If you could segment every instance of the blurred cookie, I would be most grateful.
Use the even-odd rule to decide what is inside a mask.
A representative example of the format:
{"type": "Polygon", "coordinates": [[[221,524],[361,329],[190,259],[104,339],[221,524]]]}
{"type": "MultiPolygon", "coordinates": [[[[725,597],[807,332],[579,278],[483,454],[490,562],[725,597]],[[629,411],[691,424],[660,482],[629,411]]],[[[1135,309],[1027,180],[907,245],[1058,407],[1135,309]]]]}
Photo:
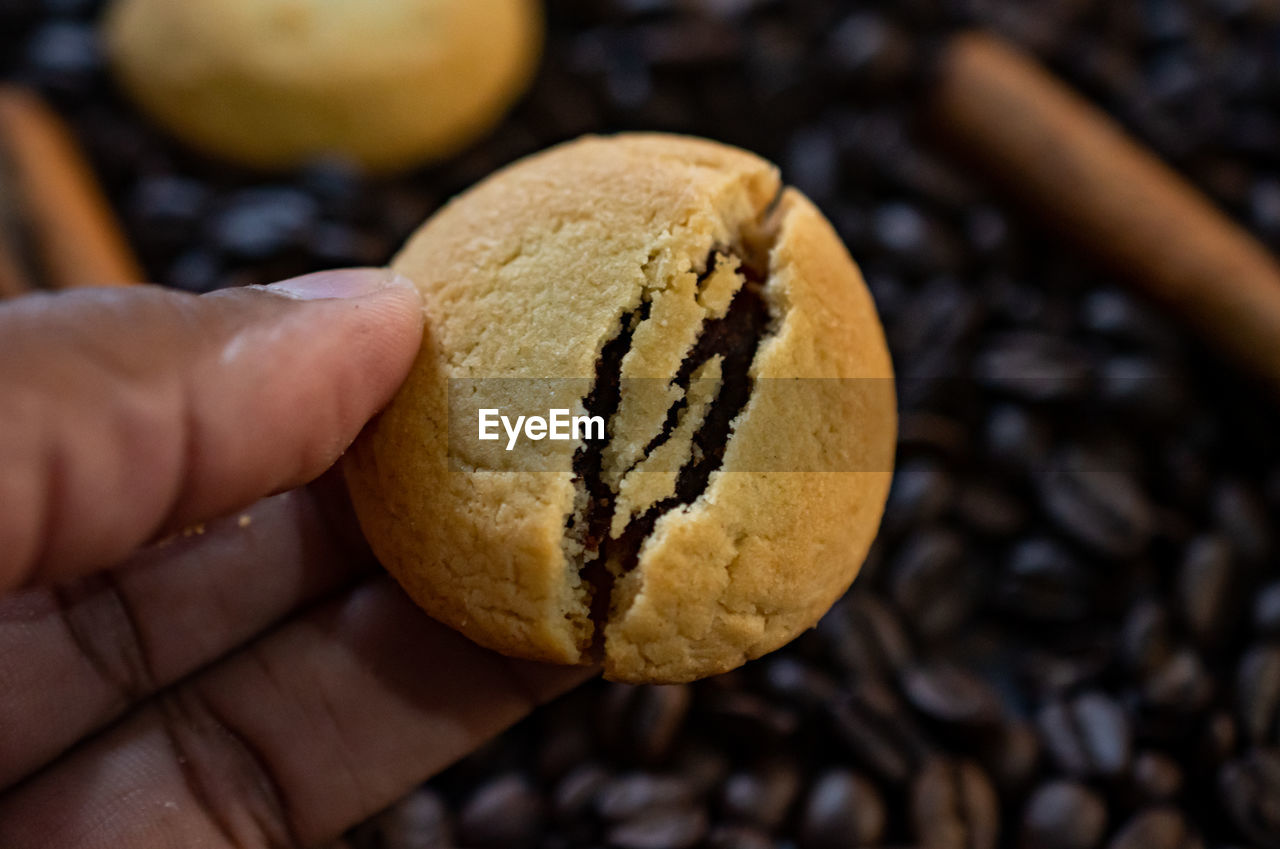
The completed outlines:
{"type": "Polygon", "coordinates": [[[775,167],[745,151],[698,139],[658,134],[584,138],[525,159],[497,173],[447,205],[421,228],[392,264],[419,285],[428,306],[420,355],[405,386],[349,452],[345,471],[361,526],[379,558],[427,612],[485,645],[514,656],[565,663],[603,662],[606,677],[633,682],[682,681],[726,671],[780,646],[814,624],[855,578],[877,528],[891,476],[896,427],[892,369],[879,320],[860,274],[829,223],[801,193],[781,187],[775,167]],[[585,427],[579,438],[559,442],[504,425],[497,441],[482,441],[475,414],[490,404],[504,412],[556,408],[607,423],[601,439],[585,427]]]}
{"type": "Polygon", "coordinates": [[[344,155],[377,172],[403,168],[453,153],[494,125],[529,83],[542,43],[542,18],[535,0],[117,0],[106,15],[105,35],[113,70],[120,83],[145,111],[191,145],[206,152],[262,168],[289,168],[321,155],[344,155]]]}

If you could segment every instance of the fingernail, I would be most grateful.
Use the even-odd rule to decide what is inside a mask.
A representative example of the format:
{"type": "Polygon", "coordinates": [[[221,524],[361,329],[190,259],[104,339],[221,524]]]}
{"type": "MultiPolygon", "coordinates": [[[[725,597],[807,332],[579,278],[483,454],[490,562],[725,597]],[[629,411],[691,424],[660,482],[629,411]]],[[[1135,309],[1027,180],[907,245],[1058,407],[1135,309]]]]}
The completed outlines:
{"type": "Polygon", "coordinates": [[[264,287],[271,292],[302,300],[337,299],[350,299],[364,297],[394,286],[410,285],[407,279],[385,268],[362,268],[319,272],[283,281],[264,287]]]}

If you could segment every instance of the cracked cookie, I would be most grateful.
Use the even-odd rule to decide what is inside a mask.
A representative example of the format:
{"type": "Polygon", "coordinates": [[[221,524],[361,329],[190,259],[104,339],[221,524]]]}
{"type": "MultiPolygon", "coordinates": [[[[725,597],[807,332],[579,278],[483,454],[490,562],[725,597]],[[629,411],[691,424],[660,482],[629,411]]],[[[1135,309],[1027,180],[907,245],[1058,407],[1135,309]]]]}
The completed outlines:
{"type": "Polygon", "coordinates": [[[684,681],[726,671],[780,646],[814,624],[855,578],[874,536],[891,479],[896,423],[892,369],[878,317],[857,268],[827,221],[801,193],[781,186],[775,167],[751,154],[709,141],[675,136],[639,134],[579,139],[517,162],[450,202],[414,235],[392,265],[417,283],[425,299],[428,324],[411,376],[386,410],[367,427],[346,458],[346,477],[363,530],[383,564],[430,614],[486,646],[514,656],[563,663],[602,663],[607,678],[633,682],[684,681]],[[523,453],[498,442],[475,442],[473,411],[499,383],[510,406],[559,406],[606,423],[604,438],[529,442],[523,453]]]}
{"type": "Polygon", "coordinates": [[[449,155],[493,127],[530,81],[542,42],[541,4],[536,0],[248,0],[114,0],[105,17],[105,42],[117,80],[144,110],[186,142],[203,151],[262,168],[292,168],[329,153],[348,157],[373,171],[390,171],[449,155]]]}

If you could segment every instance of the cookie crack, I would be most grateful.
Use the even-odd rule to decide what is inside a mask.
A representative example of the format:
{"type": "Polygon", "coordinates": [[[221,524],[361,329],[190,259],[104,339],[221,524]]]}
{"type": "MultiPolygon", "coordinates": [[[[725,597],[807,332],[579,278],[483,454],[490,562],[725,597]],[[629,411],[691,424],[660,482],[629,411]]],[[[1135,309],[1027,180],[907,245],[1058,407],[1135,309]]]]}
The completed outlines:
{"type": "Polygon", "coordinates": [[[694,287],[700,302],[712,278],[725,262],[734,262],[742,282],[721,315],[705,317],[700,332],[670,383],[682,391],[667,411],[661,430],[647,443],[640,457],[611,485],[604,473],[604,460],[621,403],[622,366],[638,327],[649,318],[652,304],[647,293],[639,306],[622,314],[616,334],[603,347],[597,360],[593,385],[583,401],[588,415],[601,416],[606,422],[606,439],[581,444],[574,455],[575,508],[566,520],[566,537],[581,548],[580,581],[588,588],[593,636],[590,654],[595,662],[603,657],[605,625],[624,608],[614,597],[619,580],[638,565],[640,550],[663,515],[694,503],[708,490],[713,473],[722,468],[735,420],[747,405],[755,384],[749,370],[761,345],[771,332],[774,319],[765,295],[771,253],[778,228],[776,218],[782,189],[756,217],[742,226],[731,247],[712,247],[694,287]],[[610,534],[620,483],[648,456],[672,438],[689,403],[688,391],[694,375],[714,358],[720,358],[721,375],[717,391],[691,438],[689,454],[676,474],[674,491],[629,520],[619,535],[610,534]]]}
{"type": "MultiPolygon", "coordinates": [[[[682,364],[675,381],[686,391],[693,373],[713,357],[722,357],[720,388],[693,436],[690,455],[677,474],[673,494],[655,503],[629,522],[619,537],[620,570],[627,573],[637,564],[641,544],[652,532],[661,516],[674,509],[694,503],[707,489],[712,474],[722,466],[734,421],[746,406],[755,383],[749,372],[757,350],[767,334],[771,318],[763,293],[764,280],[757,267],[740,257],[744,282],[723,317],[708,321],[693,348],[682,364]]],[[[646,454],[670,438],[682,409],[687,405],[687,391],[670,409],[662,432],[646,449],[646,454]]]]}
{"type": "Polygon", "coordinates": [[[572,468],[579,502],[569,516],[566,525],[566,536],[581,546],[583,559],[578,573],[582,583],[590,589],[590,615],[594,628],[594,644],[598,648],[612,590],[613,575],[607,569],[604,551],[616,497],[603,475],[604,452],[608,442],[608,433],[621,402],[621,384],[622,362],[630,348],[636,328],[648,318],[652,302],[645,299],[638,307],[623,314],[616,335],[605,343],[597,360],[594,381],[583,403],[587,416],[600,416],[606,423],[606,440],[586,440],[574,453],[572,468]]]}

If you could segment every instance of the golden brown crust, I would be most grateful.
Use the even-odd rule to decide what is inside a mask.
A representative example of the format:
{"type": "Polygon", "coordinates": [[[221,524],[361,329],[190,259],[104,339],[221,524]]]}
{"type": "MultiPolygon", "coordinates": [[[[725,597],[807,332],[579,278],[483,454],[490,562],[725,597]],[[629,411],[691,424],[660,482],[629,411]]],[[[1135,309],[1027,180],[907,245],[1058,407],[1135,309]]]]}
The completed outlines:
{"type": "MultiPolygon", "coordinates": [[[[686,680],[725,670],[782,644],[813,623],[853,580],[876,528],[890,476],[895,424],[891,366],[877,317],[856,268],[822,215],[794,191],[778,196],[777,171],[752,154],[700,140],[654,134],[582,139],[516,163],[455,200],[424,226],[394,262],[423,292],[428,318],[423,347],[408,383],[349,453],[347,475],[357,513],[376,554],[427,611],[487,646],[521,657],[584,663],[593,637],[581,539],[565,532],[587,500],[572,468],[572,454],[538,442],[547,471],[530,471],[502,452],[449,443],[449,379],[507,377],[582,378],[557,384],[564,404],[580,412],[602,351],[626,315],[649,303],[621,365],[622,377],[655,378],[625,389],[606,456],[601,476],[629,510],[665,495],[672,476],[652,463],[627,471],[659,430],[678,387],[667,386],[708,320],[724,315],[730,290],[744,285],[744,271],[707,268],[714,253],[731,248],[748,254],[755,230],[772,231],[764,296],[775,321],[751,365],[756,385],[703,496],[660,517],[633,570],[619,580],[604,638],[606,676],[629,681],[686,680]],[[844,378],[821,390],[777,396],[760,377],[844,378]]],[[[546,384],[529,387],[531,406],[547,407],[546,384]]],[[[707,409],[699,384],[689,394],[697,417],[707,409]]],[[[692,424],[668,442],[687,452],[692,424]]],[[[698,375],[718,379],[719,363],[698,375]]]]}
{"type": "Polygon", "coordinates": [[[318,2],[311,0],[117,0],[107,13],[105,34],[112,65],[121,84],[145,110],[188,143],[207,152],[265,168],[288,168],[325,153],[346,154],[375,172],[393,170],[452,153],[492,126],[528,84],[542,44],[541,5],[533,0],[381,0],[377,3],[318,2]]]}

